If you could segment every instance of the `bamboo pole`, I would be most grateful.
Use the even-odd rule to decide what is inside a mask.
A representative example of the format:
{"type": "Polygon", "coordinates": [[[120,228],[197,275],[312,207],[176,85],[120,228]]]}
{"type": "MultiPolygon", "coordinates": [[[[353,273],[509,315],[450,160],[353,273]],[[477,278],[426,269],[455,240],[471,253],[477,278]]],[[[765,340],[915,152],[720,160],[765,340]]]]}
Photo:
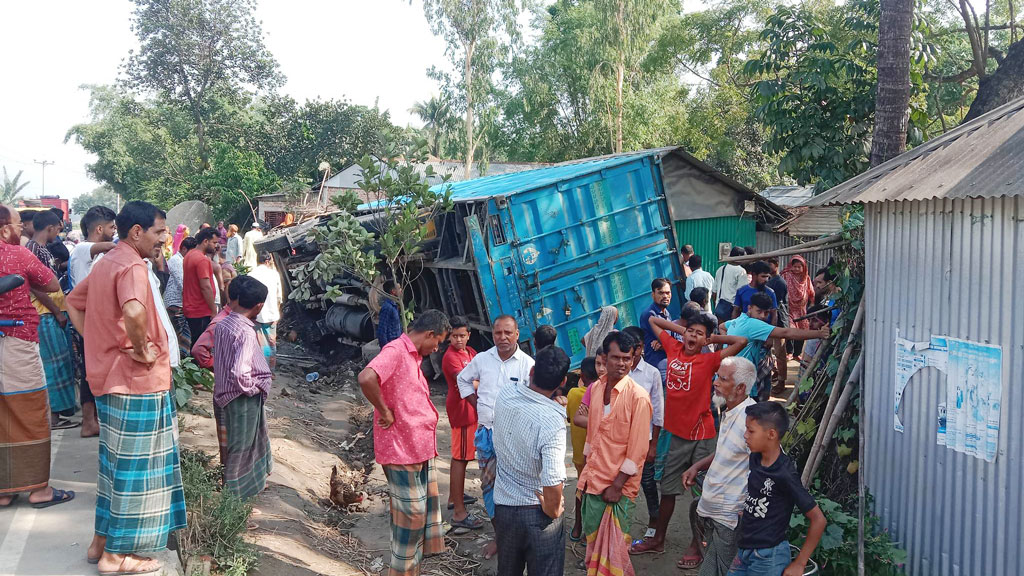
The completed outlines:
{"type": "Polygon", "coordinates": [[[826,250],[840,246],[848,242],[843,238],[842,234],[838,233],[827,237],[781,249],[773,251],[749,255],[723,258],[721,261],[725,263],[732,263],[736,264],[756,261],[771,257],[787,256],[798,254],[805,252],[814,252],[826,250]]]}
{"type": "Polygon", "coordinates": [[[830,418],[838,400],[840,384],[845,375],[852,351],[854,338],[859,334],[862,325],[865,312],[863,299],[858,308],[837,372],[825,411],[819,422],[817,433],[801,478],[802,483],[805,487],[809,486],[811,480],[810,471],[824,433],[824,425],[830,418]]]}
{"type": "Polygon", "coordinates": [[[843,389],[842,393],[828,422],[826,430],[816,454],[813,464],[810,468],[810,472],[809,477],[812,478],[823,461],[825,452],[825,448],[830,442],[842,418],[842,415],[848,405],[853,390],[856,386],[860,378],[863,371],[863,366],[864,354],[862,353],[859,357],[849,379],[843,389]]]}
{"type": "MultiPolygon", "coordinates": [[[[821,344],[816,351],[804,374],[813,374],[824,354],[825,350],[829,348],[827,341],[821,344]]],[[[787,407],[797,400],[799,394],[799,389],[802,378],[799,378],[786,403],[787,407]]]]}
{"type": "MultiPolygon", "coordinates": [[[[862,384],[862,393],[859,406],[858,433],[858,494],[858,576],[865,576],[865,533],[864,529],[866,496],[865,481],[865,455],[866,445],[865,406],[866,400],[864,391],[866,387],[862,384]]],[[[862,359],[865,352],[862,348],[862,359]]]]}

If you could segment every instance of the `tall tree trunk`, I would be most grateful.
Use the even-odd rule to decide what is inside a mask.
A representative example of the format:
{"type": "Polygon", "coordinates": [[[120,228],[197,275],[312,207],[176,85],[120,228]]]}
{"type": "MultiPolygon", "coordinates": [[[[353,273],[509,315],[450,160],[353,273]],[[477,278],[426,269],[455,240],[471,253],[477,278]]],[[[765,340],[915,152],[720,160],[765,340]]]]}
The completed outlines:
{"type": "Polygon", "coordinates": [[[881,0],[878,53],[878,85],[875,110],[875,124],[871,153],[871,165],[876,166],[902,153],[905,149],[909,116],[910,82],[910,41],[912,26],[914,0],[881,0]]]}
{"type": "Polygon", "coordinates": [[[964,121],[968,121],[1007,103],[1017,98],[1024,97],[1024,40],[1020,40],[1009,47],[1002,61],[994,72],[980,80],[978,90],[964,121]]]}
{"type": "Polygon", "coordinates": [[[474,140],[473,119],[472,64],[472,59],[475,48],[476,41],[474,40],[468,43],[466,47],[464,82],[466,93],[466,117],[465,121],[466,141],[466,155],[465,166],[466,178],[472,178],[472,168],[475,144],[474,140]]]}
{"type": "Polygon", "coordinates": [[[196,130],[199,157],[201,162],[201,172],[210,168],[209,159],[209,152],[205,132],[205,127],[201,113],[198,109],[194,109],[193,113],[196,130]]]}
{"type": "Polygon", "coordinates": [[[616,105],[617,109],[616,124],[616,128],[615,153],[622,153],[623,149],[623,131],[622,127],[623,119],[623,88],[625,64],[626,37],[625,20],[625,0],[620,0],[618,4],[618,11],[616,16],[619,35],[618,60],[616,70],[616,105]]]}

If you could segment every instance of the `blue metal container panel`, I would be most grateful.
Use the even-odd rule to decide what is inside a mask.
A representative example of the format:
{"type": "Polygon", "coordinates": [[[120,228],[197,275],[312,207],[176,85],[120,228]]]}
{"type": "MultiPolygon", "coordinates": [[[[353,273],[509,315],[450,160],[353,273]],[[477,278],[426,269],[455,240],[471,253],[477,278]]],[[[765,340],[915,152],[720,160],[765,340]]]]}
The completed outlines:
{"type": "MultiPolygon", "coordinates": [[[[523,341],[531,337],[537,325],[552,324],[559,333],[558,344],[571,354],[574,367],[585,357],[580,338],[596,323],[602,306],[615,305],[620,311],[619,327],[634,325],[650,303],[650,282],[661,275],[676,281],[681,276],[657,166],[650,156],[633,156],[624,163],[592,163],[589,173],[576,168],[570,177],[522,192],[503,196],[498,188],[492,191],[500,197],[489,201],[491,216],[487,233],[490,254],[485,257],[475,249],[480,275],[494,276],[494,297],[499,305],[490,307],[491,320],[503,313],[518,317],[523,341]]],[[[671,312],[678,315],[678,297],[671,312]]]]}

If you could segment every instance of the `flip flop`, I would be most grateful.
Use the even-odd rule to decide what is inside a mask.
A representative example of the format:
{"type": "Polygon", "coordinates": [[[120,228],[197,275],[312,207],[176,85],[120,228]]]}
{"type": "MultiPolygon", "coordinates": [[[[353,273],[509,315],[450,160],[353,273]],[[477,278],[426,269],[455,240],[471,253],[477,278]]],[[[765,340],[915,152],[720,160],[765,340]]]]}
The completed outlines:
{"type": "Polygon", "coordinates": [[[81,422],[77,422],[64,418],[60,418],[56,424],[51,425],[51,430],[73,429],[81,426],[81,422]]]}
{"type": "Polygon", "coordinates": [[[35,503],[31,503],[33,508],[40,509],[64,503],[73,500],[75,496],[74,491],[68,490],[64,490],[53,488],[52,491],[53,494],[51,499],[47,501],[35,503]]]}
{"type": "Polygon", "coordinates": [[[677,568],[684,569],[693,569],[698,567],[702,564],[703,560],[702,556],[696,555],[685,555],[676,564],[677,568]]]}
{"type": "Polygon", "coordinates": [[[102,557],[88,557],[87,555],[87,563],[94,565],[98,564],[98,563],[101,558],[102,557]]]}
{"type": "MultiPolygon", "coordinates": [[[[158,562],[157,563],[157,567],[149,570],[137,570],[133,571],[127,570],[120,570],[107,572],[99,571],[100,576],[142,576],[152,574],[157,574],[163,571],[163,564],[158,562]]],[[[137,563],[136,565],[144,564],[143,560],[133,558],[137,563]]],[[[124,559],[119,566],[124,566],[124,559]]],[[[125,560],[129,558],[126,557],[125,560]]]]}
{"type": "Polygon", "coordinates": [[[6,504],[2,506],[0,506],[0,508],[5,508],[13,506],[17,501],[20,497],[20,494],[17,494],[17,493],[12,495],[10,501],[6,504]]]}
{"type": "Polygon", "coordinates": [[[629,555],[656,554],[664,554],[664,544],[660,548],[655,545],[652,540],[645,540],[631,547],[629,551],[629,555]]]}
{"type": "Polygon", "coordinates": [[[470,512],[464,519],[457,521],[453,520],[450,525],[454,528],[460,528],[472,530],[481,529],[484,525],[484,521],[470,512]]]}

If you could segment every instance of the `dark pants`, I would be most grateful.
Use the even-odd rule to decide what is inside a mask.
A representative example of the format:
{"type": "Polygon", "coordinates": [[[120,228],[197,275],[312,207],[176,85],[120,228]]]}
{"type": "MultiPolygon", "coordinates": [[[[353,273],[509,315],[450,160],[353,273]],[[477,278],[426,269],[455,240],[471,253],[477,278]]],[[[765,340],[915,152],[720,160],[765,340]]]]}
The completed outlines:
{"type": "Polygon", "coordinates": [[[643,469],[641,481],[641,487],[643,491],[647,505],[650,522],[653,523],[657,520],[659,509],[660,499],[658,489],[658,482],[655,477],[655,463],[645,463],[643,469]]]}
{"type": "Polygon", "coordinates": [[[191,333],[187,322],[180,307],[168,307],[167,310],[169,318],[176,332],[177,338],[179,343],[179,347],[190,349],[192,342],[191,333]]]}
{"type": "Polygon", "coordinates": [[[528,570],[529,576],[562,576],[564,567],[565,545],[565,536],[563,528],[563,517],[553,520],[544,513],[540,506],[527,506],[517,507],[496,505],[495,510],[494,524],[498,549],[498,576],[523,576],[524,569],[528,570]]]}
{"type": "Polygon", "coordinates": [[[86,379],[84,341],[80,333],[69,322],[69,327],[72,338],[72,355],[75,377],[79,384],[80,393],[79,402],[81,406],[90,403],[94,404],[95,400],[88,383],[86,379]]]}
{"type": "Polygon", "coordinates": [[[194,346],[196,342],[209,325],[211,321],[211,315],[199,318],[186,318],[187,327],[190,333],[191,339],[191,346],[194,346]]]}

